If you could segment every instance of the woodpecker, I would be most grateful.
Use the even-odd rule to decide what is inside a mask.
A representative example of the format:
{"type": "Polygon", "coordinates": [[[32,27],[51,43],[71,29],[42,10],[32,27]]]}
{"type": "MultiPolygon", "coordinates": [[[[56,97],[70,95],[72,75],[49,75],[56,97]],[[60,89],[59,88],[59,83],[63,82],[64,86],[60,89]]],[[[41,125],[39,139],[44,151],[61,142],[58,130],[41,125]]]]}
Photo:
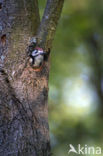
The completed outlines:
{"type": "Polygon", "coordinates": [[[48,59],[49,53],[50,53],[50,49],[46,52],[41,48],[37,46],[36,39],[34,38],[31,43],[30,46],[29,45],[27,52],[28,50],[29,60],[30,65],[34,70],[39,71],[42,69],[44,62],[45,61],[49,60],[48,59]]]}
{"type": "Polygon", "coordinates": [[[33,50],[35,51],[32,51],[31,55],[30,53],[30,57],[29,61],[31,66],[35,69],[39,68],[43,65],[44,59],[45,54],[46,56],[46,52],[44,52],[42,48],[37,47],[33,50]]]}

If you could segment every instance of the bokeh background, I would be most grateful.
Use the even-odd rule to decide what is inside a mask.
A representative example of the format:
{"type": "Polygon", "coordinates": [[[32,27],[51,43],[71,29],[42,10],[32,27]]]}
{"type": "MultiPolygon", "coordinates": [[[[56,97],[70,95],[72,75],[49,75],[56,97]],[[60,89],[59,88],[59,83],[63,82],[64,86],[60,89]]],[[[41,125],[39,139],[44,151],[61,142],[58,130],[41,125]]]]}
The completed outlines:
{"type": "MultiPolygon", "coordinates": [[[[73,144],[76,148],[78,144],[92,146],[96,147],[98,146],[103,149],[103,0],[66,0],[65,1],[62,13],[57,29],[53,45],[51,56],[51,68],[49,84],[49,117],[50,133],[52,149],[53,156],[68,156],[69,144],[73,144]]],[[[45,6],[46,0],[39,0],[40,15],[42,16],[45,6]]],[[[73,155],[72,153],[69,155],[73,155]]]]}

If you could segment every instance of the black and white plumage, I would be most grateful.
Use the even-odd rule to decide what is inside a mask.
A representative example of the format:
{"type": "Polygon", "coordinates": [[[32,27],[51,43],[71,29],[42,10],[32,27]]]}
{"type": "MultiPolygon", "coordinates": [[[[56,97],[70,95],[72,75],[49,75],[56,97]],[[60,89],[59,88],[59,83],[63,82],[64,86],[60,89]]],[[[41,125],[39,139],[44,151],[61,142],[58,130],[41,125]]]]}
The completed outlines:
{"type": "Polygon", "coordinates": [[[38,47],[36,47],[34,51],[31,52],[33,53],[31,53],[29,61],[31,66],[34,68],[39,68],[43,65],[45,52],[40,48],[38,47]]]}
{"type": "Polygon", "coordinates": [[[33,40],[33,42],[31,42],[30,46],[28,48],[28,54],[30,58],[29,57],[29,62],[32,68],[37,69],[41,68],[42,64],[43,66],[44,61],[47,61],[48,59],[48,55],[49,57],[50,49],[48,52],[44,52],[42,48],[36,46],[36,40],[33,40]]]}

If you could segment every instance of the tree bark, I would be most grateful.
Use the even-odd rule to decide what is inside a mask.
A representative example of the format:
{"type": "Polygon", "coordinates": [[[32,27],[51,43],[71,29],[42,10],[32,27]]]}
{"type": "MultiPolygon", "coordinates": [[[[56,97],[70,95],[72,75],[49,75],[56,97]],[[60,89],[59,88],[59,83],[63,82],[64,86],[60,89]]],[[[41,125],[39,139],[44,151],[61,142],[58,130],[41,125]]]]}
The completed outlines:
{"type": "Polygon", "coordinates": [[[30,38],[36,35],[38,39],[38,45],[46,50],[51,47],[58,20],[61,12],[64,0],[48,0],[44,14],[41,24],[40,23],[38,4],[37,0],[0,0],[0,54],[0,156],[50,156],[50,140],[49,136],[48,115],[48,107],[47,103],[48,95],[48,88],[49,66],[49,61],[44,65],[43,69],[39,72],[34,71],[30,66],[27,58],[26,49],[29,44],[30,38]]]}

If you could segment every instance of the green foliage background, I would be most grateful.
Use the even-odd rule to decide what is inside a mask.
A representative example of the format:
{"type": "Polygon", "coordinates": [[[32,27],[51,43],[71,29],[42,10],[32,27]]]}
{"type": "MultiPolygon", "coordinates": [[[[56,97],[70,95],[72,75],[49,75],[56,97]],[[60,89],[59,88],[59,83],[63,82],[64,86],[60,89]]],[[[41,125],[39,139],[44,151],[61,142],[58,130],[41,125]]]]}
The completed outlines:
{"type": "MultiPolygon", "coordinates": [[[[78,144],[92,146],[99,146],[103,148],[103,118],[99,114],[99,110],[101,109],[100,98],[97,89],[92,80],[97,79],[95,69],[97,65],[94,59],[93,53],[90,47],[92,37],[98,45],[98,52],[100,65],[102,70],[102,62],[103,28],[103,1],[99,0],[65,0],[64,7],[62,13],[61,18],[59,22],[54,41],[51,56],[51,68],[49,86],[49,112],[50,134],[51,138],[52,152],[54,156],[68,156],[69,144],[73,144],[76,148],[78,144]]],[[[45,7],[46,0],[39,0],[39,3],[41,18],[45,7]]],[[[98,80],[95,82],[99,83],[98,80]]]]}

